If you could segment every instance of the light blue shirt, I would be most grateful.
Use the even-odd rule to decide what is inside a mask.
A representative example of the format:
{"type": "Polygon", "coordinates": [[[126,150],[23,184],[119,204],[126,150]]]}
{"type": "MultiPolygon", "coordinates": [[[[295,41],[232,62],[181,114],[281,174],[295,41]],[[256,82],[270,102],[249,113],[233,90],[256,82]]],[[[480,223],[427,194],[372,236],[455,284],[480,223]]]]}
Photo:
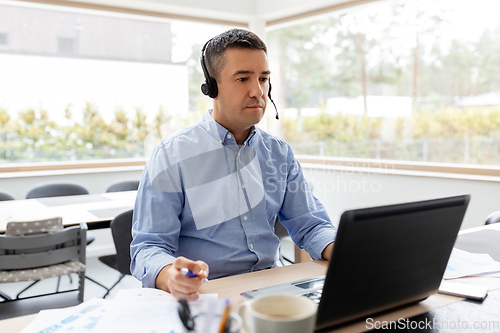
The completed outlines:
{"type": "Polygon", "coordinates": [[[304,178],[300,165],[295,159],[291,148],[286,142],[254,127],[243,145],[239,147],[231,133],[216,122],[208,110],[200,121],[161,140],[156,146],[144,170],[138,191],[134,212],[131,249],[131,272],[146,287],[155,287],[156,276],[164,266],[172,263],[176,257],[183,256],[192,260],[201,260],[209,264],[209,279],[273,267],[278,259],[279,240],[273,231],[276,214],[289,232],[294,243],[308,252],[313,259],[320,259],[323,249],[336,238],[336,230],[323,206],[312,194],[304,178]]]}

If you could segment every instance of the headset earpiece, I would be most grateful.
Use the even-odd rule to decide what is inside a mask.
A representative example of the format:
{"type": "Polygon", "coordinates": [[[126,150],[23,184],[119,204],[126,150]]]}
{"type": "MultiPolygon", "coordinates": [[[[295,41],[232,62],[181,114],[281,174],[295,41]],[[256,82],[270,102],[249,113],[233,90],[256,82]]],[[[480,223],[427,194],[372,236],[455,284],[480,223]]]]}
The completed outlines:
{"type": "Polygon", "coordinates": [[[213,98],[217,97],[218,93],[218,89],[217,84],[215,78],[211,77],[206,66],[204,57],[205,49],[208,44],[211,40],[209,40],[203,47],[201,51],[200,63],[205,77],[205,81],[201,86],[201,90],[203,94],[213,98]]]}

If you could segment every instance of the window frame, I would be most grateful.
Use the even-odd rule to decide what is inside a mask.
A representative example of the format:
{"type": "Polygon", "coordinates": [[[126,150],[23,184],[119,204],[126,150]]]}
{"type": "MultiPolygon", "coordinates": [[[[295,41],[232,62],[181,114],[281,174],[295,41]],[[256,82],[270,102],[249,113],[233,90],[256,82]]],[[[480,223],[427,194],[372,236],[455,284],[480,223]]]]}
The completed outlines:
{"type": "MultiPolygon", "coordinates": [[[[404,173],[410,175],[445,178],[465,179],[500,182],[500,167],[462,164],[452,164],[366,159],[331,157],[300,155],[296,155],[297,160],[303,164],[321,166],[332,168],[362,169],[366,171],[373,170],[386,170],[386,174],[404,173]]],[[[143,168],[148,158],[131,158],[129,159],[105,160],[89,160],[70,162],[24,163],[12,163],[0,165],[0,178],[13,178],[21,176],[39,175],[46,174],[54,175],[54,173],[109,172],[118,169],[134,169],[143,168]]],[[[248,22],[226,20],[162,12],[76,1],[50,0],[22,0],[19,2],[27,2],[59,6],[67,8],[87,9],[108,12],[165,18],[198,22],[227,25],[248,28],[248,22]]],[[[275,27],[326,13],[345,9],[366,4],[377,0],[352,0],[341,3],[330,5],[302,13],[269,20],[265,22],[266,28],[275,27]]]]}

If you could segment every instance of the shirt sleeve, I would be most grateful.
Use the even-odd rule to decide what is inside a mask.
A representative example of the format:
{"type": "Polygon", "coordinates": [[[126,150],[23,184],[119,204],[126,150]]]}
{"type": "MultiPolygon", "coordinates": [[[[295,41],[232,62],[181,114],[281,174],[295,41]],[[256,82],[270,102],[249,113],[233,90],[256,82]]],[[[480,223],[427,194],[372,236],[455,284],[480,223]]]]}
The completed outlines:
{"type": "Polygon", "coordinates": [[[321,203],[312,193],[303,174],[300,164],[294,157],[289,147],[288,164],[284,201],[279,214],[280,221],[286,228],[295,244],[300,248],[306,250],[313,260],[322,259],[322,253],[326,246],[335,240],[337,232],[330,219],[324,207],[321,203]]]}
{"type": "Polygon", "coordinates": [[[172,165],[161,146],[156,147],[144,170],[138,191],[134,211],[132,231],[133,240],[131,244],[131,274],[142,282],[143,287],[154,288],[156,277],[162,268],[173,263],[175,258],[173,254],[177,251],[181,224],[179,219],[184,203],[177,163],[172,165]]]}

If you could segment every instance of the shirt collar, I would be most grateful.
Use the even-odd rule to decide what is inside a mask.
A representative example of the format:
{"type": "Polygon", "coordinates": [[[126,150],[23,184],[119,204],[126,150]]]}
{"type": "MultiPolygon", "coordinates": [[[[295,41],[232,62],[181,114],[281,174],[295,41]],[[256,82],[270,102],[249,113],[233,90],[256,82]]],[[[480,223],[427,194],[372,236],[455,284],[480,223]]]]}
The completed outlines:
{"type": "MultiPolygon", "coordinates": [[[[209,109],[204,115],[201,123],[201,127],[205,129],[208,133],[221,143],[230,144],[236,144],[234,138],[230,132],[224,127],[218,123],[214,120],[212,114],[214,109],[209,109]]],[[[243,145],[250,145],[257,133],[258,132],[256,127],[252,125],[248,136],[243,145]]]]}

